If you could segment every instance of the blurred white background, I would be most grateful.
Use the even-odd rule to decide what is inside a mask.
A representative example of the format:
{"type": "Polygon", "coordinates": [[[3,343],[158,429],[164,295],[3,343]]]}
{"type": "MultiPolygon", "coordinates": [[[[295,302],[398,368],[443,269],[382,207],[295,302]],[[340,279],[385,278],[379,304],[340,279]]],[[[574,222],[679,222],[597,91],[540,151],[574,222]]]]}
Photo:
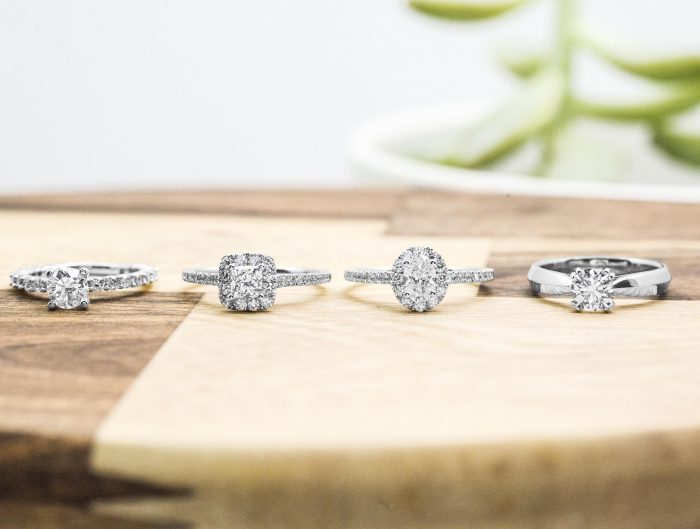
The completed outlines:
{"type": "MultiPolygon", "coordinates": [[[[0,192],[100,189],[236,186],[347,186],[359,181],[347,161],[346,144],[350,132],[370,118],[403,109],[458,99],[480,99],[505,96],[515,83],[499,67],[492,54],[497,43],[522,35],[529,40],[549,37],[550,7],[546,1],[495,21],[476,24],[453,24],[429,19],[412,11],[400,0],[355,0],[351,2],[264,0],[255,2],[193,1],[7,1],[0,2],[0,192]]],[[[636,37],[647,41],[680,37],[696,39],[700,4],[693,1],[581,0],[585,16],[603,20],[607,27],[633,29],[636,37]]]]}

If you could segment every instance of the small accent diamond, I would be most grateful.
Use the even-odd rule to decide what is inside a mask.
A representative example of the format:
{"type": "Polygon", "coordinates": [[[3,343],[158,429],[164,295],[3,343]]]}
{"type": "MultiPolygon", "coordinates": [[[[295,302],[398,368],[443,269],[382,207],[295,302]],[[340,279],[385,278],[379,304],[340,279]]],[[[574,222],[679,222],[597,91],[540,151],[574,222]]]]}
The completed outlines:
{"type": "Polygon", "coordinates": [[[395,295],[399,302],[409,309],[420,312],[431,310],[441,302],[445,295],[448,285],[446,265],[441,255],[429,247],[413,247],[404,251],[394,262],[393,270],[392,285],[395,295]]]}
{"type": "Polygon", "coordinates": [[[49,275],[48,280],[49,308],[72,309],[79,307],[85,307],[89,303],[88,298],[88,280],[86,271],[73,268],[68,267],[64,268],[58,268],[49,275]]]}
{"type": "Polygon", "coordinates": [[[600,311],[609,311],[614,307],[613,292],[613,285],[616,275],[607,268],[585,268],[587,269],[577,268],[570,276],[572,281],[571,290],[572,299],[571,303],[574,308],[579,311],[593,312],[600,311]]]}

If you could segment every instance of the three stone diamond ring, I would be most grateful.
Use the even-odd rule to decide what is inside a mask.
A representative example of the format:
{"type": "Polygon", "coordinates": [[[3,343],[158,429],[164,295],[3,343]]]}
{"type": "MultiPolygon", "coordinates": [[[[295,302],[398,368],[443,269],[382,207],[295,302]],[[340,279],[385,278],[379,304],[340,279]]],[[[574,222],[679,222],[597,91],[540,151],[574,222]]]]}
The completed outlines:
{"type": "Polygon", "coordinates": [[[28,292],[46,292],[49,296],[48,308],[51,310],[62,309],[88,308],[90,303],[88,293],[98,291],[111,291],[144,286],[157,280],[158,275],[156,269],[148,265],[128,264],[96,263],[67,263],[54,265],[25,268],[16,271],[10,275],[10,285],[15,288],[22,289],[28,292]]]}
{"type": "Polygon", "coordinates": [[[229,309],[236,311],[256,311],[269,309],[275,301],[276,289],[282,287],[319,285],[330,281],[331,273],[322,270],[308,269],[277,268],[272,257],[260,254],[242,253],[223,256],[218,269],[188,269],[183,271],[182,278],[185,282],[218,286],[220,303],[229,309]]]}
{"type": "Polygon", "coordinates": [[[639,297],[656,297],[665,295],[671,280],[670,271],[664,263],[658,261],[623,257],[563,257],[565,258],[546,259],[534,263],[529,270],[528,277],[533,294],[548,296],[571,295],[571,304],[576,310],[589,312],[608,311],[614,307],[614,296],[639,297]]]}
{"type": "Polygon", "coordinates": [[[414,311],[421,312],[432,310],[441,302],[445,295],[449,284],[456,283],[480,283],[493,280],[494,276],[494,270],[490,268],[468,269],[449,269],[440,254],[429,247],[411,247],[400,254],[392,268],[371,269],[365,268],[345,270],[345,277],[347,281],[363,283],[388,284],[392,286],[395,295],[398,301],[407,308],[414,311]]]}

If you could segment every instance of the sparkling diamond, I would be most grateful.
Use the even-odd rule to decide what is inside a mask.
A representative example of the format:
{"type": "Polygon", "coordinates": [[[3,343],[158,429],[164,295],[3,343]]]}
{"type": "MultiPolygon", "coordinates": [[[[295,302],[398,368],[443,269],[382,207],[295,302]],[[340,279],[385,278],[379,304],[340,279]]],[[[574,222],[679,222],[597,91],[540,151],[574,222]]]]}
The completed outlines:
{"type": "Polygon", "coordinates": [[[219,268],[219,294],[222,304],[231,310],[244,311],[252,311],[265,310],[271,307],[275,301],[276,279],[276,267],[273,258],[259,254],[246,254],[229,255],[223,258],[219,268]]]}
{"type": "Polygon", "coordinates": [[[447,267],[441,255],[428,247],[413,247],[404,251],[396,260],[393,267],[392,284],[396,298],[406,307],[412,310],[420,312],[433,309],[441,302],[445,295],[447,288],[447,267]]]}
{"type": "Polygon", "coordinates": [[[596,268],[578,268],[571,274],[572,286],[571,284],[572,306],[579,311],[608,311],[614,307],[613,294],[613,285],[616,275],[608,269],[596,268]]]}
{"type": "Polygon", "coordinates": [[[48,279],[48,286],[47,290],[50,299],[49,303],[57,308],[64,309],[73,309],[81,306],[83,302],[88,302],[88,281],[87,274],[81,274],[79,269],[67,267],[56,269],[48,279]]]}

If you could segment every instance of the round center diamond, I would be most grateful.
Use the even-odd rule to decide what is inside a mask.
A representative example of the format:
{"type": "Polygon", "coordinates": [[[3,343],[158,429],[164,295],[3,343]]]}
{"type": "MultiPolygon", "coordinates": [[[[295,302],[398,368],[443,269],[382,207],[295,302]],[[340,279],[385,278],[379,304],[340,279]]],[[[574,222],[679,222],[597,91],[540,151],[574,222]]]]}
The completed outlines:
{"type": "Polygon", "coordinates": [[[79,274],[79,270],[72,268],[58,268],[48,279],[47,291],[51,301],[57,308],[64,309],[73,309],[79,307],[83,301],[87,301],[89,288],[87,279],[79,274]]]}
{"type": "Polygon", "coordinates": [[[443,299],[447,289],[447,267],[441,255],[428,247],[412,247],[402,253],[394,263],[392,282],[394,292],[398,300],[409,309],[420,312],[430,310],[437,306],[443,299]]]}
{"type": "Polygon", "coordinates": [[[571,275],[572,282],[571,289],[572,300],[571,303],[576,310],[592,312],[601,311],[608,311],[614,307],[613,294],[613,285],[616,275],[608,269],[594,268],[583,269],[578,268],[571,275]]]}

